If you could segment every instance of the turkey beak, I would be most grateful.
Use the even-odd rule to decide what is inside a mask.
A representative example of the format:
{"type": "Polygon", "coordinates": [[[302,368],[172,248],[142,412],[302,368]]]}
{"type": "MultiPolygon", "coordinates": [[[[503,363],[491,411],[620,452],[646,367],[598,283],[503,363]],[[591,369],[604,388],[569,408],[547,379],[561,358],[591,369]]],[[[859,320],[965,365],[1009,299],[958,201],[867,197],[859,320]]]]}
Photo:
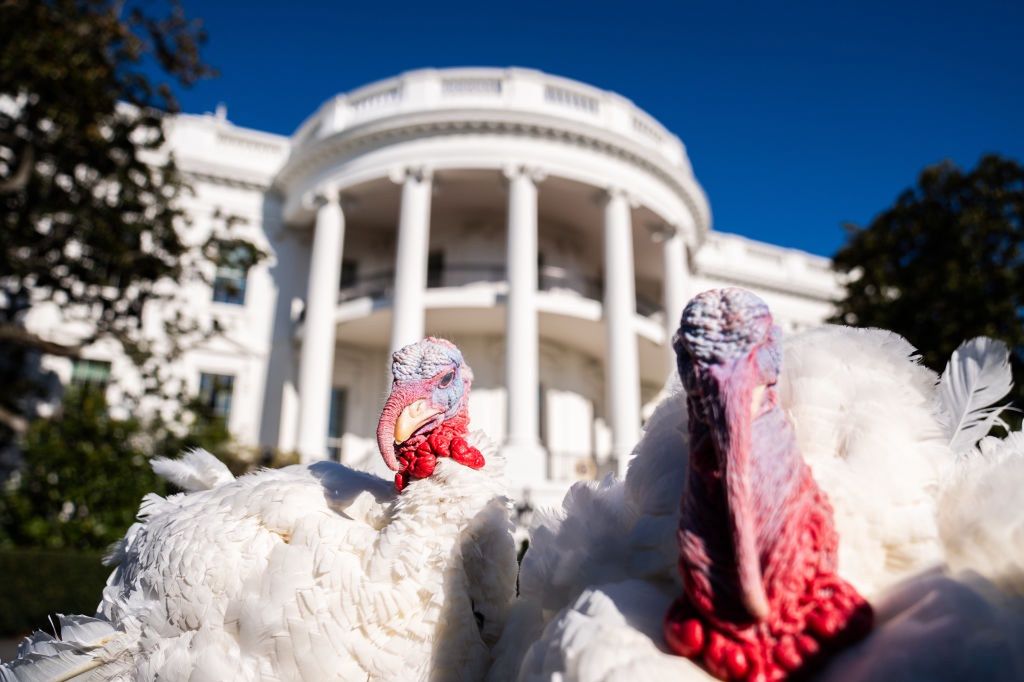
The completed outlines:
{"type": "Polygon", "coordinates": [[[406,406],[400,413],[394,426],[394,443],[400,444],[407,440],[422,426],[431,420],[436,415],[442,411],[432,407],[427,399],[420,399],[406,406]]]}
{"type": "Polygon", "coordinates": [[[733,365],[715,367],[711,371],[718,394],[712,402],[710,431],[724,476],[729,530],[733,539],[737,571],[736,578],[740,602],[751,616],[759,620],[767,616],[769,610],[760,563],[760,554],[757,542],[750,471],[752,451],[751,424],[764,394],[764,387],[759,385],[753,356],[740,357],[733,365]]]}
{"type": "Polygon", "coordinates": [[[378,448],[387,466],[394,471],[398,471],[400,466],[395,453],[395,445],[404,442],[420,428],[442,411],[431,406],[427,399],[418,397],[416,389],[401,386],[396,384],[382,409],[377,429],[378,448]]]}

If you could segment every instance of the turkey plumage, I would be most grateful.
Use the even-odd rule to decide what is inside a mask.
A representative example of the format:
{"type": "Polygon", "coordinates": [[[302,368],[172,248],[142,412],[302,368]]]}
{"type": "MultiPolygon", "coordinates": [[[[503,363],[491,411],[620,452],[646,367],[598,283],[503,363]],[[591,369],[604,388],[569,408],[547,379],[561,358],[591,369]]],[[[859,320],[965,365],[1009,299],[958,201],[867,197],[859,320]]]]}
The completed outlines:
{"type": "Polygon", "coordinates": [[[62,619],[60,640],[38,633],[23,644],[17,659],[0,670],[0,679],[21,681],[58,679],[321,680],[479,680],[485,673],[515,588],[516,563],[502,458],[482,432],[467,433],[467,399],[473,375],[454,344],[432,337],[394,353],[395,380],[379,424],[385,460],[397,473],[394,483],[326,461],[249,474],[235,479],[215,458],[199,450],[178,461],[156,461],[155,469],[189,492],[166,497],[146,496],[136,523],[111,553],[114,568],[95,618],[62,619]]]}
{"type": "MultiPolygon", "coordinates": [[[[829,680],[910,679],[956,679],[976,654],[990,655],[983,665],[973,664],[977,679],[1009,679],[1024,675],[1021,659],[1024,613],[1016,596],[1024,571],[1024,515],[1014,500],[1024,465],[1024,443],[1019,434],[974,445],[999,415],[984,408],[1009,390],[1005,348],[981,339],[959,349],[942,379],[918,364],[915,350],[902,338],[886,331],[826,327],[791,336],[781,342],[782,370],[777,381],[752,382],[749,418],[756,419],[777,401],[793,431],[795,444],[834,511],[832,518],[839,539],[837,572],[875,606],[875,628],[863,641],[830,660],[818,674],[829,680]],[[975,381],[958,383],[955,377],[971,365],[975,381]],[[975,649],[954,646],[956,636],[975,649]]],[[[680,503],[692,463],[689,395],[674,377],[665,390],[667,395],[649,421],[624,480],[575,485],[558,512],[538,515],[520,575],[521,594],[498,646],[489,679],[602,681],[646,679],[709,680],[706,641],[695,655],[701,665],[669,653],[662,627],[667,611],[686,585],[680,577],[680,503]]],[[[709,667],[719,678],[754,679],[749,662],[720,658],[709,667]]],[[[799,652],[810,662],[826,663],[815,651],[799,652]]],[[[773,663],[764,680],[788,673],[773,663]]],[[[717,532],[728,538],[732,527],[724,522],[717,532]]]]}

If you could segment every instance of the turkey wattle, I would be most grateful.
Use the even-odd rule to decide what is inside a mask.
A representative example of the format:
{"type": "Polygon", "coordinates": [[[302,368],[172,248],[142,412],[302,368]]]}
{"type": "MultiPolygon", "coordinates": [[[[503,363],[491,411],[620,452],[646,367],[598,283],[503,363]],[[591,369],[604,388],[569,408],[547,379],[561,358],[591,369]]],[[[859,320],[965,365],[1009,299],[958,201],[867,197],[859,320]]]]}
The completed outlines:
{"type": "Polygon", "coordinates": [[[775,388],[782,356],[768,307],[758,297],[739,289],[723,289],[701,293],[685,309],[675,343],[679,373],[686,392],[691,450],[679,529],[679,568],[685,592],[672,606],[664,623],[666,641],[675,652],[698,661],[720,679],[778,680],[816,665],[831,652],[868,634],[872,619],[871,607],[837,572],[838,540],[830,504],[801,456],[793,430],[779,404],[775,388]]]}

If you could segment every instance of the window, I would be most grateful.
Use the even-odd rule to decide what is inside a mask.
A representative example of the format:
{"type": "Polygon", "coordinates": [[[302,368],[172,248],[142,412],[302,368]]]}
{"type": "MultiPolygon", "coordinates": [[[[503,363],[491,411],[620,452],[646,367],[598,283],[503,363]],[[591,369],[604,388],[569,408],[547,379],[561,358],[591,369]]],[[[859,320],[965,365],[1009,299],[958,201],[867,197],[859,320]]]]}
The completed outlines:
{"type": "Polygon", "coordinates": [[[334,387],[331,392],[327,441],[329,458],[333,461],[341,462],[341,454],[342,438],[345,432],[345,426],[347,391],[346,387],[334,387]]]}
{"type": "Polygon", "coordinates": [[[72,372],[70,384],[80,388],[91,388],[104,389],[109,382],[111,366],[110,362],[84,359],[73,360],[72,372]]]}
{"type": "Polygon", "coordinates": [[[356,284],[358,276],[358,265],[356,261],[343,259],[341,266],[339,289],[345,289],[353,286],[356,284]]]}
{"type": "Polygon", "coordinates": [[[226,252],[217,268],[213,286],[213,300],[217,302],[239,305],[244,305],[248,265],[252,257],[251,249],[244,247],[239,247],[226,252]]]}
{"type": "Polygon", "coordinates": [[[202,405],[206,407],[215,415],[227,420],[230,414],[233,392],[234,376],[208,373],[201,373],[200,381],[199,399],[202,405]]]}
{"type": "Polygon", "coordinates": [[[431,251],[428,253],[427,274],[427,284],[428,288],[434,288],[441,287],[444,273],[444,251],[431,251]]]}

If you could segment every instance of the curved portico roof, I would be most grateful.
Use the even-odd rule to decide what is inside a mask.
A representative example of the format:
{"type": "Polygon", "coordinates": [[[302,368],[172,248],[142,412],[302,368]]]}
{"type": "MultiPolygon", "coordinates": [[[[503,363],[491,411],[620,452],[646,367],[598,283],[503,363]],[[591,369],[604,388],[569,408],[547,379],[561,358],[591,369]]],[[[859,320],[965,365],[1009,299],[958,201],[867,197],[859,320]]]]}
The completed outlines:
{"type": "MultiPolygon", "coordinates": [[[[337,169],[357,166],[354,161],[378,149],[426,138],[466,139],[463,149],[430,147],[436,158],[419,160],[440,167],[472,161],[498,166],[510,140],[529,138],[552,146],[549,166],[558,159],[558,148],[588,149],[651,177],[686,206],[698,237],[703,237],[710,228],[711,218],[706,196],[694,176],[682,141],[652,117],[621,95],[531,69],[459,68],[411,71],[337,96],[324,103],[292,136],[290,154],[273,183],[286,196],[286,205],[295,210],[315,184],[337,169]],[[473,136],[490,135],[494,152],[490,155],[473,136]]],[[[596,169],[590,181],[603,177],[604,169],[596,169]]],[[[566,164],[587,165],[566,156],[566,164]]]]}

